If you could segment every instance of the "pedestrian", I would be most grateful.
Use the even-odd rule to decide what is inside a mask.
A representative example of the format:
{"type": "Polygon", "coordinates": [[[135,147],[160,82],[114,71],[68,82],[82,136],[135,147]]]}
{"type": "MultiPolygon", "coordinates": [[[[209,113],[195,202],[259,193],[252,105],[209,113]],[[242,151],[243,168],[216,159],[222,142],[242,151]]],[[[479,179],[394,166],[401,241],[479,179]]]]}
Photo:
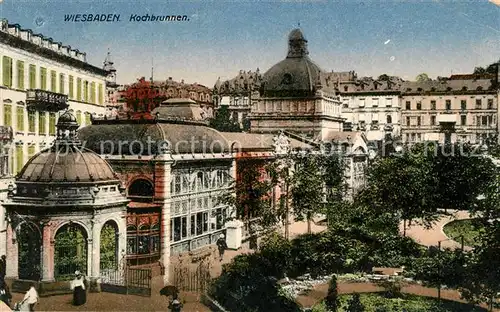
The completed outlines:
{"type": "Polygon", "coordinates": [[[181,312],[182,306],[183,306],[181,302],[178,299],[177,295],[175,295],[170,303],[168,308],[173,312],[181,312]]]}
{"type": "Polygon", "coordinates": [[[86,303],[86,293],[85,278],[81,273],[80,271],[76,271],[75,274],[75,278],[71,283],[71,290],[73,290],[73,305],[77,306],[82,305],[86,303]]]}
{"type": "Polygon", "coordinates": [[[0,300],[2,301],[10,307],[10,303],[12,298],[12,296],[8,287],[4,280],[0,280],[0,300]]]}
{"type": "Polygon", "coordinates": [[[0,278],[3,280],[5,280],[6,272],[6,256],[4,255],[2,255],[0,259],[0,278]]]}
{"type": "Polygon", "coordinates": [[[220,235],[216,243],[218,247],[220,260],[222,262],[225,250],[227,249],[227,245],[224,234],[220,234],[220,235]]]}
{"type": "Polygon", "coordinates": [[[25,303],[29,305],[29,311],[34,311],[34,308],[35,306],[38,302],[38,294],[35,288],[35,284],[33,283],[32,283],[29,290],[26,293],[23,300],[20,305],[21,306],[25,303]]]}

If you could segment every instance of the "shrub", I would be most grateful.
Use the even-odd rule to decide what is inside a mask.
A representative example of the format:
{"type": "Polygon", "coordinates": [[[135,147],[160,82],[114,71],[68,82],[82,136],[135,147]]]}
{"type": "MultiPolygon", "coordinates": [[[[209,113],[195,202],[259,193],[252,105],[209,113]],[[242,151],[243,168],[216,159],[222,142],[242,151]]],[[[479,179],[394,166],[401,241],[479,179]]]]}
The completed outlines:
{"type": "Polygon", "coordinates": [[[345,310],[348,312],[364,312],[365,310],[365,308],[363,304],[361,303],[360,296],[358,293],[354,293],[351,299],[349,300],[347,309],[345,310]]]}
{"type": "Polygon", "coordinates": [[[337,280],[335,274],[331,279],[329,283],[329,286],[327,295],[325,299],[325,304],[329,311],[331,311],[336,312],[339,306],[338,292],[337,287],[337,280]]]}

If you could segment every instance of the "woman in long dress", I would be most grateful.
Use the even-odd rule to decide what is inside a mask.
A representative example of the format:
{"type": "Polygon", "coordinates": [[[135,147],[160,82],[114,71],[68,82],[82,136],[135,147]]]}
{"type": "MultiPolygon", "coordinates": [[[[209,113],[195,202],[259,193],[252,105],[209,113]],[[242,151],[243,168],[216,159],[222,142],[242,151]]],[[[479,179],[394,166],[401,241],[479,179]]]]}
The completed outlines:
{"type": "Polygon", "coordinates": [[[82,305],[86,303],[86,296],[85,279],[82,274],[78,271],[75,272],[76,277],[75,278],[71,283],[71,288],[73,291],[73,305],[77,306],[82,305]]]}

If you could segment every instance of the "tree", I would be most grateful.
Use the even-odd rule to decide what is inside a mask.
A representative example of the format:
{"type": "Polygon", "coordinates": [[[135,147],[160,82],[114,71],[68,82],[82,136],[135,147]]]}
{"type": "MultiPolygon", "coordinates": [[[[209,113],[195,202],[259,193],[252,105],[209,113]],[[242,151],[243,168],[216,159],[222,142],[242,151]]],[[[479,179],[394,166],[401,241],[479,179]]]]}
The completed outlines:
{"type": "Polygon", "coordinates": [[[420,73],[422,74],[417,75],[415,79],[418,82],[422,82],[431,81],[431,80],[428,75],[429,74],[424,73],[420,73]]]}
{"type": "Polygon", "coordinates": [[[404,235],[407,222],[417,221],[429,227],[438,218],[440,214],[437,208],[437,198],[435,192],[435,188],[437,184],[437,178],[433,171],[434,169],[432,158],[434,147],[420,144],[409,148],[401,155],[395,155],[384,158],[379,158],[368,170],[366,187],[357,199],[358,203],[381,214],[385,213],[390,216],[389,220],[396,218],[404,220],[404,235]]]}
{"type": "Polygon", "coordinates": [[[340,304],[339,297],[338,299],[337,279],[335,275],[330,279],[328,291],[327,295],[325,299],[325,303],[328,310],[329,311],[335,312],[337,311],[340,304]]]}
{"type": "Polygon", "coordinates": [[[217,111],[214,117],[209,120],[209,126],[219,131],[224,132],[241,132],[240,126],[236,122],[231,119],[230,113],[226,105],[221,105],[217,111]]]}
{"type": "Polygon", "coordinates": [[[346,310],[348,312],[364,312],[365,310],[365,308],[363,304],[361,303],[360,296],[358,293],[354,293],[352,297],[348,302],[348,306],[346,310]]]}
{"type": "Polygon", "coordinates": [[[238,165],[237,179],[233,181],[230,188],[219,196],[220,202],[235,208],[236,212],[236,217],[246,223],[251,238],[255,237],[255,226],[266,228],[273,226],[280,220],[279,211],[272,207],[270,196],[272,190],[274,186],[272,181],[264,179],[264,175],[268,168],[261,163],[257,163],[250,160],[239,160],[238,165]]]}

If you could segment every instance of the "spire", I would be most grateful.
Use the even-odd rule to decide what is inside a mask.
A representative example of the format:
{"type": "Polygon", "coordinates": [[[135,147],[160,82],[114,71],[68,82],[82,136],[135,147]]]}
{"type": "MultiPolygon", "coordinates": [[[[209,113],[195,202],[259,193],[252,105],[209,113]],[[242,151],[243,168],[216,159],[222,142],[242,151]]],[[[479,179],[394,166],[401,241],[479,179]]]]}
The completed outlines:
{"type": "Polygon", "coordinates": [[[307,56],[309,53],[307,47],[307,41],[301,31],[299,28],[292,30],[289,36],[289,46],[287,58],[301,58],[307,56]]]}
{"type": "Polygon", "coordinates": [[[108,47],[107,57],[106,55],[106,57],[103,64],[104,64],[103,69],[109,72],[116,72],[116,70],[114,67],[114,63],[111,58],[111,54],[108,47]]]}

